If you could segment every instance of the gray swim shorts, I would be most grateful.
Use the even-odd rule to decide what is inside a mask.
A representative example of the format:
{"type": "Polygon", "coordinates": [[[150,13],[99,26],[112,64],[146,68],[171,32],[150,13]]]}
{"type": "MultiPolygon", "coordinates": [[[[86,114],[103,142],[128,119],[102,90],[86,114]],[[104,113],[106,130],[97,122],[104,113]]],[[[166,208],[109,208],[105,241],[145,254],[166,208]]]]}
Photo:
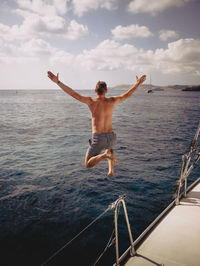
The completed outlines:
{"type": "Polygon", "coordinates": [[[107,133],[96,133],[92,134],[92,138],[90,139],[89,140],[89,145],[90,145],[87,151],[88,153],[91,157],[100,154],[100,152],[104,149],[113,149],[114,144],[115,144],[116,139],[116,135],[114,132],[111,132],[107,133]]]}

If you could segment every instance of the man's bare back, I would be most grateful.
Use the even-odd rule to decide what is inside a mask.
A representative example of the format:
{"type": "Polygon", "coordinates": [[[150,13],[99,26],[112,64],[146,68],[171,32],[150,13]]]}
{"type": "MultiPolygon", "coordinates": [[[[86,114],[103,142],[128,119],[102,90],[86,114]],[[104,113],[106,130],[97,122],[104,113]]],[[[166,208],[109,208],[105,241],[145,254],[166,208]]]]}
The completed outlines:
{"type": "Polygon", "coordinates": [[[99,97],[91,99],[91,103],[88,105],[91,112],[92,122],[92,133],[106,133],[111,132],[113,131],[112,124],[112,115],[114,110],[115,104],[114,100],[111,98],[106,98],[104,95],[103,97],[99,96],[99,97]]]}
{"type": "Polygon", "coordinates": [[[52,72],[48,71],[48,77],[54,82],[58,84],[60,88],[73,97],[79,101],[83,103],[87,104],[91,112],[92,122],[92,139],[90,139],[90,146],[87,151],[85,157],[85,166],[88,168],[94,167],[97,164],[104,159],[107,159],[109,168],[108,175],[114,175],[114,168],[113,164],[118,162],[114,154],[113,146],[116,139],[116,135],[113,131],[112,124],[112,115],[116,104],[120,103],[128,98],[133,94],[140,84],[141,84],[145,81],[146,77],[145,75],[139,78],[136,75],[136,84],[126,92],[118,96],[108,98],[105,96],[107,92],[107,87],[105,82],[98,82],[96,88],[95,87],[96,98],[92,98],[88,96],[82,95],[78,93],[66,85],[59,81],[58,73],[56,77],[52,72]],[[106,149],[104,153],[100,153],[102,149],[106,149]]]}

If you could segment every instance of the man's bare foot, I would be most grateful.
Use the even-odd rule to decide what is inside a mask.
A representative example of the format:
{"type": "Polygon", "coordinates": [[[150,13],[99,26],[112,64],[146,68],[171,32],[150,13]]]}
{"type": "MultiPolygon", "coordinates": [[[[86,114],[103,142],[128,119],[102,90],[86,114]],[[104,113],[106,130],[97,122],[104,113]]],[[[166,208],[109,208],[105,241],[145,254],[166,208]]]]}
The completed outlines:
{"type": "Polygon", "coordinates": [[[106,155],[106,158],[112,160],[116,165],[118,162],[118,160],[117,159],[110,150],[106,150],[104,154],[106,155]]]}
{"type": "Polygon", "coordinates": [[[107,175],[110,176],[114,176],[114,171],[110,171],[110,173],[109,171],[107,175]]]}

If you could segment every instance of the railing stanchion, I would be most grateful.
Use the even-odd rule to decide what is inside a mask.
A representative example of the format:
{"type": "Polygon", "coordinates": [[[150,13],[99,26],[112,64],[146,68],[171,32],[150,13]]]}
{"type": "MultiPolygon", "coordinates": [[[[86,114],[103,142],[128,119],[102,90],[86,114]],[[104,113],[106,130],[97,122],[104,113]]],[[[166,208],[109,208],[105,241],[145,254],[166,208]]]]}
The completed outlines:
{"type": "Polygon", "coordinates": [[[134,256],[136,254],[134,246],[132,234],[129,221],[128,215],[124,199],[122,201],[124,212],[127,225],[129,235],[131,247],[131,256],[134,256]]]}
{"type": "Polygon", "coordinates": [[[114,211],[115,227],[115,241],[116,257],[116,266],[119,266],[119,250],[118,235],[118,204],[117,204],[114,211]]]}

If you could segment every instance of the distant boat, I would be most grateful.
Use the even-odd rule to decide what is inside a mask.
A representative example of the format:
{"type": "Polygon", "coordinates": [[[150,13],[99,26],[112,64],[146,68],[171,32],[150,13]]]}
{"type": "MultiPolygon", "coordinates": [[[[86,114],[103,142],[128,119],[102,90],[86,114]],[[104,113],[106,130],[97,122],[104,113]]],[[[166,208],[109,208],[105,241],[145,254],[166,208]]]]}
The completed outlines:
{"type": "Polygon", "coordinates": [[[153,93],[151,82],[151,73],[150,76],[150,89],[148,89],[147,93],[153,93]]]}

